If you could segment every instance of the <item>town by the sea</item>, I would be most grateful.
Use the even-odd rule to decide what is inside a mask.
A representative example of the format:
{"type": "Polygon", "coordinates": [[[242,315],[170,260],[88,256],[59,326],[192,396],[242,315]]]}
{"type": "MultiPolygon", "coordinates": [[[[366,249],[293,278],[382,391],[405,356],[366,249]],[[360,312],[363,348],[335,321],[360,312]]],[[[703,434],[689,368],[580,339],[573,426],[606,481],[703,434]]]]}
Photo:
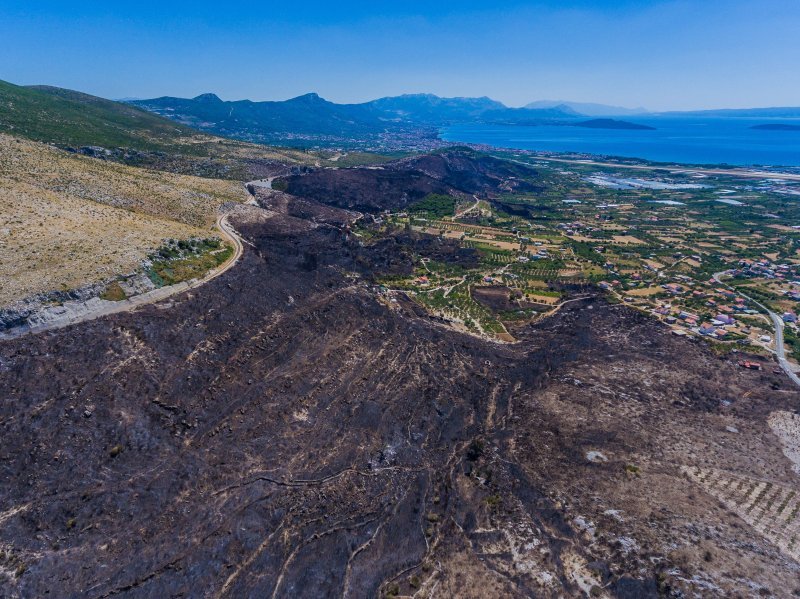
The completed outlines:
{"type": "Polygon", "coordinates": [[[551,125],[528,126],[483,124],[477,125],[457,125],[444,128],[440,133],[441,139],[450,142],[461,142],[513,149],[558,152],[569,152],[642,159],[651,161],[701,165],[769,166],[800,166],[800,130],[772,130],[753,127],[774,124],[800,125],[800,119],[708,118],[644,117],[623,117],[627,121],[648,126],[653,129],[598,129],[575,126],[551,125]]]}

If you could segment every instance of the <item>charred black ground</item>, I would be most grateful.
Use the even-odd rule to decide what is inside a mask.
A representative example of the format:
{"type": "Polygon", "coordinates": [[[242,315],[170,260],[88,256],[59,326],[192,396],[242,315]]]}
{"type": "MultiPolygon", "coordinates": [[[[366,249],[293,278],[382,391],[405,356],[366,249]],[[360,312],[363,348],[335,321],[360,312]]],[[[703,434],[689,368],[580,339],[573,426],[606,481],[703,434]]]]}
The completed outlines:
{"type": "MultiPolygon", "coordinates": [[[[227,274],[169,303],[0,344],[0,595],[12,597],[261,597],[414,595],[440,597],[559,596],[646,597],[788,595],[800,587],[800,566],[687,478],[685,467],[716,468],[794,485],[794,473],[765,421],[771,411],[796,407],[799,395],[778,375],[742,370],[696,343],[674,337],[648,317],[595,296],[566,304],[552,317],[514,329],[515,344],[499,344],[454,331],[408,301],[388,302],[375,290],[374,277],[411,268],[412,254],[467,261],[471,255],[445,242],[401,230],[364,244],[346,232],[354,214],[314,202],[314,186],[338,172],[325,170],[289,183],[304,199],[275,193],[231,219],[250,243],[241,263],[227,274]]],[[[319,201],[362,208],[368,200],[333,201],[324,193],[319,201]]],[[[412,163],[406,177],[416,181],[421,164],[412,163]]]]}
{"type": "Polygon", "coordinates": [[[477,192],[497,195],[505,191],[529,192],[542,188],[517,176],[534,177],[537,171],[528,167],[501,160],[466,149],[455,149],[442,153],[419,156],[394,162],[381,168],[319,169],[310,173],[290,175],[279,181],[288,193],[342,208],[368,211],[404,209],[409,204],[430,194],[451,194],[468,197],[477,192]]]}

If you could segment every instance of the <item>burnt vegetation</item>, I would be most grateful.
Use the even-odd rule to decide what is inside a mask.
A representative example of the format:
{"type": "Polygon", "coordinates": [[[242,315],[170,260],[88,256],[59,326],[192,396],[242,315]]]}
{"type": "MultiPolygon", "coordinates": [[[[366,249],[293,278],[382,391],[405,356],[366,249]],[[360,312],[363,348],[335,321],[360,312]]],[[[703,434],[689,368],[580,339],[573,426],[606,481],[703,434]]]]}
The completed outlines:
{"type": "MultiPolygon", "coordinates": [[[[577,596],[638,597],[749,594],[755,587],[779,594],[798,587],[798,566],[686,479],[682,465],[749,470],[769,464],[771,478],[791,480],[790,466],[764,457],[782,452],[764,422],[770,410],[797,405],[797,392],[764,384],[780,377],[743,370],[689,340],[676,338],[644,315],[594,296],[564,305],[553,317],[514,329],[517,343],[499,344],[452,330],[409,301],[387,302],[376,289],[375,279],[409,271],[416,256],[449,262],[475,260],[474,253],[448,241],[394,229],[365,242],[350,233],[355,209],[400,208],[429,193],[500,192],[517,167],[459,151],[402,161],[380,169],[319,170],[287,178],[286,192],[258,191],[260,207],[240,208],[230,219],[249,244],[240,263],[225,275],[162,304],[0,344],[0,595],[11,597],[332,596],[577,596]],[[732,421],[740,431],[734,444],[724,427],[732,421]]],[[[517,185],[536,187],[532,170],[517,185]]]]}
{"type": "Polygon", "coordinates": [[[533,192],[544,188],[531,180],[537,175],[534,169],[487,156],[468,149],[456,149],[399,160],[379,167],[340,169],[319,169],[311,173],[292,175],[279,180],[278,184],[288,193],[338,207],[363,211],[400,210],[433,194],[466,197],[478,193],[498,195],[507,191],[533,192]]]}

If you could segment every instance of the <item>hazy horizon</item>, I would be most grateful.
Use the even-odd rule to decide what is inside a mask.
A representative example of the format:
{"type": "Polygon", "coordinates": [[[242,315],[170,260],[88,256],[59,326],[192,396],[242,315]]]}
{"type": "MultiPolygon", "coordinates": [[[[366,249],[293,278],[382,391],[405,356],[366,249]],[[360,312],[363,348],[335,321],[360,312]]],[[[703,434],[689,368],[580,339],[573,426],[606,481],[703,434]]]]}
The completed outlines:
{"type": "Polygon", "coordinates": [[[93,2],[64,6],[60,2],[18,3],[0,7],[0,78],[19,84],[45,84],[70,88],[109,98],[193,97],[211,91],[226,100],[281,100],[312,92],[337,103],[357,103],[407,93],[431,93],[444,97],[487,96],[514,107],[535,101],[562,98],[570,102],[597,103],[656,111],[789,106],[800,105],[800,78],[796,77],[800,46],[794,40],[800,25],[800,6],[787,0],[765,0],[757,4],[741,0],[616,1],[507,2],[502,10],[482,1],[459,2],[458,9],[414,1],[397,5],[307,2],[301,9],[236,0],[224,4],[203,1],[162,3],[145,0],[133,6],[114,6],[93,2]]]}

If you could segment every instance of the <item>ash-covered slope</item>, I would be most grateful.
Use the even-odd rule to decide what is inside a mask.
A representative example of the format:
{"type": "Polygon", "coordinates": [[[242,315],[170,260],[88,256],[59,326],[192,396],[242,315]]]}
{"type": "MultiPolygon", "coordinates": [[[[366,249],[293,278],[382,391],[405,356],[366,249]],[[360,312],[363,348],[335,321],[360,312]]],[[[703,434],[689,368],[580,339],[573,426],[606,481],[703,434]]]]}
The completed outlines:
{"type": "Polygon", "coordinates": [[[532,192],[543,189],[536,181],[538,175],[534,169],[498,159],[463,148],[453,148],[438,153],[421,155],[389,163],[380,167],[341,169],[321,169],[308,173],[289,176],[279,181],[278,185],[284,187],[288,193],[338,207],[369,212],[402,209],[411,203],[433,193],[467,196],[477,193],[496,195],[505,191],[532,192]]]}
{"type": "Polygon", "coordinates": [[[171,302],[0,345],[0,595],[10,597],[241,597],[416,596],[447,597],[599,596],[604,597],[706,596],[785,595],[800,586],[797,556],[723,507],[702,485],[736,474],[755,488],[797,489],[797,477],[766,422],[770,413],[797,405],[798,395],[774,375],[745,371],[686,340],[675,338],[645,316],[595,298],[566,304],[553,318],[514,332],[519,344],[496,344],[456,332],[422,314],[410,302],[386,303],[369,282],[371,274],[407,271],[412,251],[446,260],[449,245],[401,233],[362,246],[342,233],[352,214],[302,201],[277,203],[270,212],[250,207],[232,220],[251,244],[237,268],[171,302]]]}

